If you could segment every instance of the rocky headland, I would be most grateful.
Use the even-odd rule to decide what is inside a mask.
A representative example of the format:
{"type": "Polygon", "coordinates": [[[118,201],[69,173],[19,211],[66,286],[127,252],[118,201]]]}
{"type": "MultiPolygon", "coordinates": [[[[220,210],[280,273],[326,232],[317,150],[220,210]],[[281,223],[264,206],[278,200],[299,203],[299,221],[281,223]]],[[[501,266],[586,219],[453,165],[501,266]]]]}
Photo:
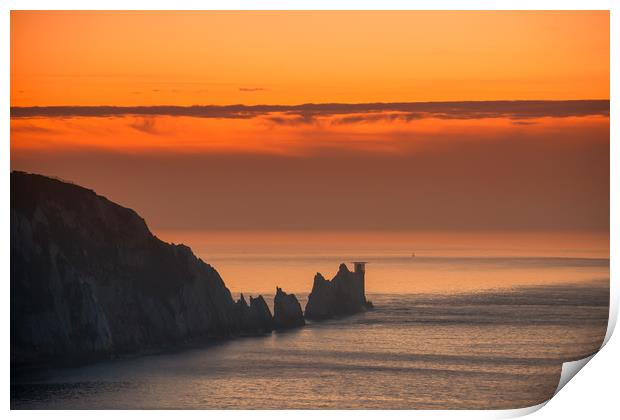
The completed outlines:
{"type": "MultiPolygon", "coordinates": [[[[263,296],[250,297],[249,305],[243,294],[236,302],[216,269],[196,256],[188,246],[163,242],[151,233],[144,220],[134,211],[114,203],[90,190],[74,184],[39,175],[15,171],[11,173],[10,287],[10,354],[12,366],[65,363],[170,348],[182,345],[238,336],[265,334],[273,331],[305,325],[304,315],[296,296],[276,288],[273,317],[263,296]]],[[[305,312],[305,318],[316,320],[357,312],[369,307],[364,294],[363,264],[352,273],[342,264],[335,278],[328,281],[317,275],[305,312]]]]}
{"type": "Polygon", "coordinates": [[[236,303],[217,271],[210,265],[195,256],[187,246],[165,243],[151,233],[143,219],[132,210],[114,203],[86,188],[39,175],[11,172],[11,239],[10,243],[11,309],[11,365],[43,363],[101,357],[163,348],[190,342],[267,332],[273,329],[272,316],[263,298],[251,299],[250,306],[242,299],[236,303]]]}

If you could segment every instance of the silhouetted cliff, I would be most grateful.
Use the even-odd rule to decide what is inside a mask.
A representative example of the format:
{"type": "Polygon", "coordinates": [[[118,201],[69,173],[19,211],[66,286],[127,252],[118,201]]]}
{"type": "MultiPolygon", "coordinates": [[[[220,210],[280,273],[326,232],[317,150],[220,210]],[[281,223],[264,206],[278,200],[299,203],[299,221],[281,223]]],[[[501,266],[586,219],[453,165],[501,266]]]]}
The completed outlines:
{"type": "Polygon", "coordinates": [[[365,292],[364,263],[356,263],[356,271],[351,272],[345,264],[341,264],[337,273],[331,281],[326,280],[319,272],[315,275],[312,291],[309,295],[305,310],[305,319],[314,320],[327,319],[332,317],[356,313],[364,311],[373,306],[370,302],[366,300],[365,292]]]}
{"type": "Polygon", "coordinates": [[[155,349],[191,341],[270,331],[273,327],[271,314],[262,297],[252,299],[249,308],[243,299],[236,304],[216,269],[195,256],[187,246],[165,243],[151,233],[144,220],[132,210],[120,206],[88,189],[39,175],[13,172],[11,176],[11,364],[26,364],[133,352],[151,348],[155,349]]]}

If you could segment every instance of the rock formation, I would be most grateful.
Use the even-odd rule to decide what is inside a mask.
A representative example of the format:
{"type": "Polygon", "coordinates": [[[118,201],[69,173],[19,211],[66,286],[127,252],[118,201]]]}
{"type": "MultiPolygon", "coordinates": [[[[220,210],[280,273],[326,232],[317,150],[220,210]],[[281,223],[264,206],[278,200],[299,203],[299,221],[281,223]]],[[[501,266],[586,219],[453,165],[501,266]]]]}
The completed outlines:
{"type": "Polygon", "coordinates": [[[297,327],[305,325],[302,309],[295,295],[293,294],[288,294],[282,291],[278,286],[274,300],[274,324],[276,329],[285,329],[297,327]]]}
{"type": "Polygon", "coordinates": [[[261,333],[266,333],[270,332],[274,329],[274,325],[273,317],[267,304],[261,294],[256,298],[250,297],[250,303],[249,307],[250,311],[250,321],[256,325],[256,332],[261,333]]]}
{"type": "Polygon", "coordinates": [[[341,264],[337,273],[331,281],[327,280],[319,273],[315,275],[312,291],[309,296],[305,311],[305,318],[311,320],[318,320],[332,318],[338,316],[346,315],[364,311],[373,306],[366,298],[365,293],[365,278],[364,263],[355,263],[355,271],[351,273],[345,264],[341,264]]]}
{"type": "Polygon", "coordinates": [[[251,299],[249,307],[243,298],[236,304],[216,269],[195,256],[187,246],[165,243],[153,235],[142,218],[132,210],[118,205],[88,189],[39,175],[13,172],[11,176],[11,229],[10,252],[11,313],[10,328],[12,365],[54,362],[163,348],[193,341],[270,331],[272,327],[271,315],[262,297],[251,299]]]}
{"type": "Polygon", "coordinates": [[[250,303],[249,307],[242,293],[239,299],[235,304],[238,317],[240,321],[240,330],[246,334],[257,334],[268,333],[273,330],[273,318],[269,309],[262,295],[260,295],[256,298],[250,297],[250,303]]]}

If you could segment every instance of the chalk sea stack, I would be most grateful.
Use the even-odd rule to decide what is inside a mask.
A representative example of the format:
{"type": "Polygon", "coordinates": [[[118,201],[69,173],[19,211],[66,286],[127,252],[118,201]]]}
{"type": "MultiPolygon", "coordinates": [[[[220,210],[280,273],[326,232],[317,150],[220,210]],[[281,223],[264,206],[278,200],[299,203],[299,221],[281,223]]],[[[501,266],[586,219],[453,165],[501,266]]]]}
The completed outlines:
{"type": "Polygon", "coordinates": [[[269,309],[262,295],[260,295],[256,298],[250,297],[250,304],[248,305],[242,293],[239,299],[235,304],[240,322],[240,329],[243,333],[250,334],[257,334],[268,333],[273,330],[273,318],[269,309]]]}
{"type": "Polygon", "coordinates": [[[11,365],[23,365],[69,361],[164,348],[184,343],[270,331],[271,315],[263,298],[252,299],[248,309],[244,299],[236,304],[218,272],[210,265],[195,256],[187,246],[163,242],[150,232],[144,220],[134,211],[114,203],[86,188],[40,175],[11,172],[10,226],[10,317],[11,365]]]}
{"type": "Polygon", "coordinates": [[[305,322],[300,304],[294,294],[288,294],[282,291],[282,289],[278,287],[274,299],[274,325],[276,329],[284,329],[293,328],[305,325],[305,322]]]}
{"type": "Polygon", "coordinates": [[[305,318],[311,320],[320,320],[325,319],[362,312],[372,307],[372,303],[367,300],[365,294],[365,262],[354,262],[355,269],[352,273],[344,263],[339,266],[339,270],[332,280],[327,280],[319,273],[315,275],[312,291],[309,295],[305,310],[305,318]]]}
{"type": "Polygon", "coordinates": [[[252,322],[257,322],[262,332],[271,332],[274,328],[274,324],[273,317],[271,313],[267,304],[262,295],[260,295],[256,298],[250,297],[250,308],[251,318],[252,322]]]}

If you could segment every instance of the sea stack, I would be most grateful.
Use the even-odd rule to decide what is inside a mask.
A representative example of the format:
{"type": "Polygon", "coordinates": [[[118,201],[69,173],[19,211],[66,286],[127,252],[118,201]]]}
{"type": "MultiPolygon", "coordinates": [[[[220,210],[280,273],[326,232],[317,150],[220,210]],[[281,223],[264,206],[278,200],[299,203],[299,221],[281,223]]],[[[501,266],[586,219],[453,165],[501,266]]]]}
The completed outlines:
{"type": "Polygon", "coordinates": [[[313,289],[309,296],[305,311],[305,318],[311,320],[319,320],[332,318],[338,316],[353,314],[364,311],[372,307],[372,303],[367,300],[365,294],[365,262],[354,262],[355,269],[352,273],[344,263],[339,266],[339,270],[332,280],[327,280],[318,272],[314,279],[313,289]]]}
{"type": "Polygon", "coordinates": [[[273,317],[271,313],[267,304],[262,295],[260,295],[256,298],[250,297],[250,321],[255,322],[258,327],[257,332],[266,333],[271,332],[274,328],[274,324],[273,317]]]}
{"type": "Polygon", "coordinates": [[[269,309],[262,295],[260,295],[256,298],[250,297],[250,304],[248,305],[243,294],[241,294],[239,299],[235,304],[237,314],[240,324],[239,329],[242,333],[250,335],[268,333],[273,330],[273,318],[269,309]]]}
{"type": "Polygon", "coordinates": [[[305,325],[305,322],[300,304],[294,294],[288,294],[284,292],[278,286],[274,300],[274,324],[275,328],[280,330],[283,329],[293,328],[305,325]]]}

